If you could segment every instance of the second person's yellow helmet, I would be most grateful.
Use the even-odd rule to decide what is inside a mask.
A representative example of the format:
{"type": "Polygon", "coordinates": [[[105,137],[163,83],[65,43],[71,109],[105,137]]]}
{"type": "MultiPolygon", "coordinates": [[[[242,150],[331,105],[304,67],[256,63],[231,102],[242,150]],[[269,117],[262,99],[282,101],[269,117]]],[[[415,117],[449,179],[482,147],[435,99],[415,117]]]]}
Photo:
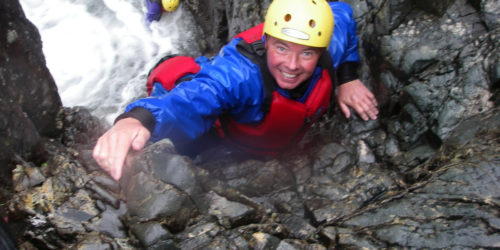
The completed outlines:
{"type": "Polygon", "coordinates": [[[162,0],[162,5],[164,9],[168,12],[172,12],[176,10],[179,4],[179,0],[162,0]]]}
{"type": "Polygon", "coordinates": [[[279,39],[307,46],[316,47],[328,47],[333,31],[334,23],[334,19],[332,11],[326,0],[274,0],[270,5],[267,11],[263,30],[264,34],[267,34],[279,39]]]}

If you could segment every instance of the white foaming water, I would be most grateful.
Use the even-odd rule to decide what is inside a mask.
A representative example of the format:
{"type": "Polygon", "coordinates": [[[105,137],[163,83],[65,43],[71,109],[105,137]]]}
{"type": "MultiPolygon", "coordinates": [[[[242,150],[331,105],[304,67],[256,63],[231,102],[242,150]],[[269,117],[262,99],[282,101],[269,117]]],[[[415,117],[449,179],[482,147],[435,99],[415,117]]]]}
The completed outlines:
{"type": "Polygon", "coordinates": [[[147,73],[159,58],[167,54],[178,53],[176,45],[180,39],[187,39],[192,33],[181,28],[189,29],[186,20],[181,20],[183,13],[183,7],[172,13],[164,13],[160,22],[153,22],[149,28],[144,21],[145,6],[142,0],[21,0],[22,7],[28,19],[36,25],[40,33],[43,44],[43,50],[49,70],[54,78],[64,106],[70,107],[77,106],[87,107],[95,115],[110,124],[129,102],[137,98],[146,96],[145,85],[147,73]]]}

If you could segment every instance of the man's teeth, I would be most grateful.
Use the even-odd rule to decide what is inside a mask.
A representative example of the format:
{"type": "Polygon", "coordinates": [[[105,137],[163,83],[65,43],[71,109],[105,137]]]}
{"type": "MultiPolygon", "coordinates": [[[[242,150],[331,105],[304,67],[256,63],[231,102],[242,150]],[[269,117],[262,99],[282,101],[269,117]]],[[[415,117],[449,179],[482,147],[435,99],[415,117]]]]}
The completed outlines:
{"type": "Polygon", "coordinates": [[[296,74],[294,75],[295,74],[290,74],[283,72],[281,72],[285,77],[289,78],[293,78],[297,76],[296,74]]]}

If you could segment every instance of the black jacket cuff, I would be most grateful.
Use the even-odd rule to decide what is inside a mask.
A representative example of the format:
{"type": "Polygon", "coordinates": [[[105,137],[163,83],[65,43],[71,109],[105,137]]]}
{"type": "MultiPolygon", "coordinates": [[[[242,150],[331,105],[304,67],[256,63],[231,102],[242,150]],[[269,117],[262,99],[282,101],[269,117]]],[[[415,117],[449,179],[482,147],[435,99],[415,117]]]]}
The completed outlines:
{"type": "Polygon", "coordinates": [[[155,119],[152,113],[147,109],[140,107],[136,107],[127,112],[120,115],[115,119],[114,123],[118,122],[120,120],[127,118],[133,118],[139,120],[144,127],[149,130],[151,134],[153,133],[155,126],[155,119]]]}
{"type": "Polygon", "coordinates": [[[338,83],[341,85],[348,82],[359,78],[357,73],[358,63],[356,62],[347,62],[340,64],[337,68],[337,73],[338,83]]]}

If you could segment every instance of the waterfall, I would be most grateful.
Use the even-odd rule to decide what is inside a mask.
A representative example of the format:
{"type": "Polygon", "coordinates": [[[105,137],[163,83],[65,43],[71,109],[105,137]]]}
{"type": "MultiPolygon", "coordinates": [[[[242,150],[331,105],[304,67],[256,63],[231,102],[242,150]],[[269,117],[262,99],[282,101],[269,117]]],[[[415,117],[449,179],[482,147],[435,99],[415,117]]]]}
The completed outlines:
{"type": "Polygon", "coordinates": [[[190,37],[193,24],[186,24],[186,11],[182,6],[172,13],[164,13],[159,22],[153,22],[150,26],[145,23],[145,14],[146,8],[143,0],[20,0],[21,4],[27,17],[38,29],[40,33],[47,65],[55,81],[64,106],[68,107],[83,106],[87,108],[96,116],[102,119],[106,124],[111,124],[116,116],[121,113],[126,105],[135,99],[146,96],[145,84],[148,71],[155,64],[158,59],[167,54],[178,53],[182,40],[190,37]]]}

